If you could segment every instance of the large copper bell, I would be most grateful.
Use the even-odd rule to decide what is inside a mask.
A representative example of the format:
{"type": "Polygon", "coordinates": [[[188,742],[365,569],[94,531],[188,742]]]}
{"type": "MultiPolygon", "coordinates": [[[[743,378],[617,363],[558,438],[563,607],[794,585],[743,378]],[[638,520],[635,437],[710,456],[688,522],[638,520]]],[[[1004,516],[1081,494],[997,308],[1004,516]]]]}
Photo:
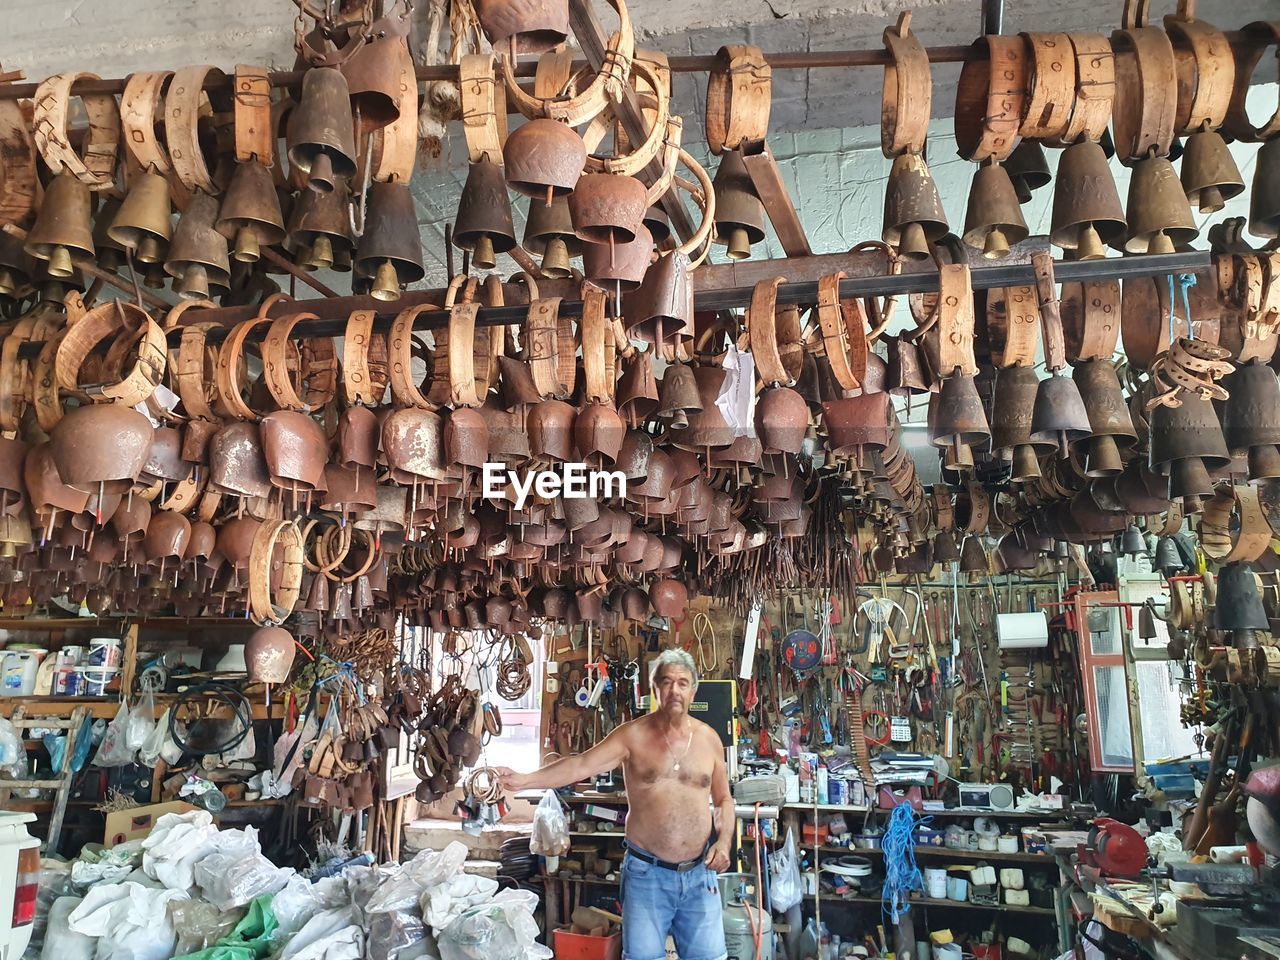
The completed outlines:
{"type": "Polygon", "coordinates": [[[600,403],[588,403],[578,414],[574,422],[573,435],[578,459],[594,469],[605,469],[613,466],[619,456],[626,430],[625,424],[615,409],[611,405],[600,403]]]}
{"type": "Polygon", "coordinates": [[[400,116],[401,80],[401,67],[409,55],[403,40],[395,37],[386,37],[363,44],[340,68],[348,86],[349,99],[354,117],[363,134],[380,129],[397,120],[400,116]]]}
{"type": "Polygon", "coordinates": [[[1138,161],[1132,168],[1127,205],[1128,234],[1123,249],[1130,253],[1173,253],[1176,246],[1190,243],[1198,234],[1186,195],[1168,158],[1151,156],[1138,161]]]}
{"type": "Polygon", "coordinates": [[[63,279],[73,276],[72,252],[91,258],[95,252],[90,221],[93,203],[89,188],[65,170],[46,187],[37,218],[28,235],[24,249],[30,255],[47,262],[47,271],[52,278],[63,279]]]}
{"type": "Polygon", "coordinates": [[[1181,182],[1188,200],[1201,213],[1214,213],[1223,209],[1225,202],[1243,192],[1244,184],[1237,165],[1220,133],[1212,130],[1203,130],[1192,134],[1186,139],[1181,164],[1181,182]]]}
{"type": "Polygon", "coordinates": [[[299,266],[309,270],[330,269],[341,257],[349,264],[353,245],[348,208],[349,192],[346,182],[339,182],[331,192],[302,191],[293,202],[290,213],[288,235],[285,242],[299,266]]]}
{"type": "Polygon", "coordinates": [[[75,409],[62,418],[52,431],[50,438],[52,456],[63,482],[79,490],[91,493],[124,494],[137,480],[147,459],[154,432],[148,417],[132,409],[114,404],[88,404],[75,409]]]}
{"type": "Polygon", "coordinates": [[[659,388],[653,372],[653,365],[647,353],[633,351],[632,356],[622,361],[623,371],[617,386],[617,402],[620,413],[635,427],[645,420],[656,410],[660,397],[659,388]]]}
{"type": "Polygon", "coordinates": [[[663,253],[647,269],[638,289],[628,295],[625,302],[625,318],[626,332],[631,339],[651,343],[668,342],[678,337],[691,335],[694,321],[694,291],[687,255],[676,250],[663,253]]]}
{"type": "Polygon", "coordinates": [[[245,643],[244,654],[249,681],[253,683],[283,683],[287,681],[296,655],[296,644],[292,635],[280,626],[263,626],[254,631],[245,643]]]}
{"type": "Polygon", "coordinates": [[[496,46],[514,38],[517,53],[541,53],[552,49],[565,41],[569,31],[568,0],[476,0],[475,9],[481,25],[491,44],[496,46]]]}
{"type": "Polygon", "coordinates": [[[1104,245],[1122,236],[1126,228],[1126,221],[1109,165],[1102,147],[1097,142],[1083,141],[1065,149],[1059,163],[1053,198],[1051,241],[1058,247],[1076,251],[1076,260],[1100,259],[1105,256],[1104,245]]]}
{"type": "Polygon", "coordinates": [[[356,257],[356,270],[374,280],[371,293],[374,298],[386,301],[399,299],[402,286],[421,280],[425,273],[414,201],[407,182],[375,182],[369,188],[364,231],[359,241],[356,257]]]}
{"type": "Polygon", "coordinates": [[[1234,457],[1247,452],[1250,481],[1280,476],[1280,457],[1276,448],[1280,443],[1280,384],[1273,370],[1257,358],[1238,368],[1224,383],[1230,393],[1222,409],[1222,429],[1228,449],[1234,457]]]}
{"type": "Polygon", "coordinates": [[[168,181],[160,174],[150,169],[133,176],[125,199],[108,230],[110,237],[133,253],[134,259],[143,264],[161,263],[172,233],[170,191],[168,181]]]}
{"type": "Polygon", "coordinates": [[[933,421],[930,439],[934,446],[959,450],[959,446],[979,444],[989,438],[990,430],[981,399],[978,393],[974,377],[958,374],[942,381],[941,390],[937,396],[937,411],[933,421]]]}
{"type": "Polygon", "coordinates": [[[1029,442],[1036,446],[1057,447],[1060,456],[1065,459],[1069,454],[1069,444],[1087,437],[1091,431],[1089,416],[1075,382],[1069,378],[1054,374],[1039,382],[1033,413],[1029,442]]]}
{"type": "Polygon", "coordinates": [[[884,242],[897,248],[900,255],[908,259],[921,260],[930,258],[932,244],[942,238],[948,231],[948,225],[936,184],[922,156],[915,154],[904,154],[894,158],[886,190],[882,236],[884,242]]]}
{"type": "Polygon", "coordinates": [[[510,132],[503,146],[503,164],[508,184],[517,192],[549,204],[557,197],[566,197],[575,190],[586,163],[586,147],[580,136],[566,124],[547,118],[539,118],[528,122],[510,132]]]}
{"type": "Polygon", "coordinates": [[[714,216],[715,242],[727,245],[727,255],[732,261],[750,257],[751,246],[762,241],[765,235],[765,214],[763,205],[745,166],[742,151],[739,149],[723,152],[713,183],[716,203],[714,216]]]}
{"type": "Polygon", "coordinates": [[[634,290],[639,287],[649,267],[653,250],[653,242],[648,230],[641,225],[638,229],[635,239],[628,243],[611,244],[586,242],[582,244],[583,270],[585,276],[608,293],[634,290]]]}
{"type": "MultiPolygon", "coordinates": [[[[670,420],[672,429],[684,429],[688,424],[688,415],[702,411],[703,407],[693,369],[685,363],[671,363],[666,368],[659,388],[657,408],[654,412],[660,418],[670,420]]],[[[644,356],[643,363],[651,366],[649,359],[644,356]]]]}
{"type": "Polygon", "coordinates": [[[349,180],[356,174],[354,123],[348,81],[338,69],[312,68],[303,74],[301,101],[290,114],[287,126],[288,152],[290,164],[307,175],[308,188],[326,193],[334,189],[337,178],[349,180]]]}
{"type": "Polygon", "coordinates": [[[808,404],[797,391],[786,387],[771,387],[765,389],[758,398],[755,410],[755,428],[765,454],[789,453],[796,454],[800,452],[809,424],[808,404]]]}
{"type": "Polygon", "coordinates": [[[276,410],[262,419],[260,427],[264,455],[273,486],[284,489],[310,491],[322,485],[328,445],[324,430],[313,418],[301,412],[290,410],[276,410]]]}
{"type": "Polygon", "coordinates": [[[523,245],[528,252],[541,258],[541,272],[550,279],[566,279],[572,276],[571,259],[581,255],[581,245],[574,231],[567,200],[562,197],[555,199],[549,206],[544,199],[530,198],[526,221],[523,245]]]}
{"type": "Polygon", "coordinates": [[[1040,473],[1034,449],[1029,446],[1032,418],[1038,386],[1038,378],[1032,366],[1012,366],[996,370],[991,425],[991,442],[993,450],[1004,451],[1013,458],[1013,472],[1011,479],[1015,482],[1028,482],[1039,477],[1040,473]]]}
{"type": "Polygon", "coordinates": [[[472,163],[459,203],[452,240],[456,246],[472,253],[472,262],[475,267],[488,270],[496,266],[495,254],[511,251],[516,244],[512,214],[504,176],[500,167],[491,161],[487,153],[479,160],[472,163]]]}
{"type": "Polygon", "coordinates": [[[1005,168],[997,162],[980,165],[975,173],[969,193],[963,242],[982,251],[986,259],[997,259],[1007,256],[1011,245],[1024,240],[1029,234],[1013,185],[1005,168]]]}
{"type": "Polygon", "coordinates": [[[582,240],[611,247],[631,242],[643,227],[643,218],[648,207],[645,185],[633,177],[602,173],[589,173],[582,176],[569,198],[568,203],[576,234],[582,240]]]}
{"type": "Polygon", "coordinates": [[[1280,236],[1280,138],[1275,138],[1262,144],[1256,155],[1254,179],[1250,195],[1249,232],[1254,236],[1266,239],[1280,236]]]}
{"type": "Polygon", "coordinates": [[[1038,141],[1023,139],[1004,163],[1020,203],[1029,203],[1033,192],[1048,184],[1053,178],[1049,170],[1043,147],[1038,141]]]}
{"type": "Polygon", "coordinates": [[[177,225],[169,250],[164,270],[177,280],[173,288],[183,299],[204,299],[225,294],[230,287],[230,271],[226,239],[214,227],[219,205],[215,198],[198,191],[190,200],[177,225]]]}
{"type": "Polygon", "coordinates": [[[382,447],[393,481],[405,484],[415,484],[422,480],[445,480],[446,466],[444,459],[443,425],[439,415],[427,410],[410,408],[393,411],[384,419],[382,427],[382,447]]]}
{"type": "Polygon", "coordinates": [[[1178,408],[1160,404],[1151,412],[1149,426],[1150,433],[1149,460],[1151,468],[1170,477],[1169,498],[1182,500],[1186,513],[1196,512],[1199,508],[1199,499],[1212,493],[1212,484],[1207,471],[1221,469],[1230,462],[1230,455],[1211,400],[1205,399],[1198,393],[1185,393],[1178,408]]]}
{"type": "Polygon", "coordinates": [[[245,421],[233,421],[219,430],[209,441],[209,484],[215,491],[243,497],[266,497],[272,490],[263,453],[260,431],[256,423],[245,421]]]}
{"type": "Polygon", "coordinates": [[[1115,369],[1110,360],[1094,359],[1077,364],[1073,371],[1073,378],[1088,414],[1092,435],[1087,441],[1083,466],[1086,477],[1093,478],[1119,475],[1124,469],[1117,445],[1117,440],[1127,447],[1136,442],[1137,437],[1115,369]]]}
{"type": "Polygon", "coordinates": [[[239,262],[254,263],[261,259],[261,247],[279,244],[285,237],[284,220],[270,170],[256,162],[250,161],[237,164],[229,187],[223,199],[216,228],[225,237],[234,243],[233,255],[239,262]]]}

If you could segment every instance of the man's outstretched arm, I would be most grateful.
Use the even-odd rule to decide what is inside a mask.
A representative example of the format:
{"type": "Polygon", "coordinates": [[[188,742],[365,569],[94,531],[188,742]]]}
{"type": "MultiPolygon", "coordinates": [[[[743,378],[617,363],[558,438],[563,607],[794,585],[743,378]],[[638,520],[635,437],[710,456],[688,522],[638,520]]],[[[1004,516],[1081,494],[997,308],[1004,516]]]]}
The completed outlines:
{"type": "Polygon", "coordinates": [[[528,789],[554,789],[576,783],[593,776],[613,770],[622,764],[628,756],[627,735],[628,724],[624,724],[613,731],[602,741],[585,752],[560,759],[532,773],[521,774],[505,767],[496,768],[504,790],[513,792],[528,789]]]}

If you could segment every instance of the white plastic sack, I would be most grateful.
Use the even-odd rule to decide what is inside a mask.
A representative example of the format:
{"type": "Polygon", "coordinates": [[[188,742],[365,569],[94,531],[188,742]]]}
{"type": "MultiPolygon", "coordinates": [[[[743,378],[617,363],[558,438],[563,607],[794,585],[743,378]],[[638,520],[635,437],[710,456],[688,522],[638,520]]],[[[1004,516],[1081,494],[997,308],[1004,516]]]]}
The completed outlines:
{"type": "Polygon", "coordinates": [[[126,729],[126,745],[133,754],[139,752],[147,742],[156,725],[154,695],[149,692],[141,704],[136,704],[130,712],[129,719],[126,729]]]}
{"type": "Polygon", "coordinates": [[[154,767],[161,758],[165,756],[164,748],[169,737],[169,730],[170,708],[166,708],[158,719],[153,725],[147,737],[139,747],[139,762],[146,766],[154,767]]]}
{"type": "Polygon", "coordinates": [[[532,891],[504,890],[482,904],[469,908],[437,938],[442,960],[549,960],[554,956],[553,951],[537,943],[538,928],[533,914],[539,899],[532,891]]]}
{"type": "Polygon", "coordinates": [[[803,888],[798,856],[793,830],[788,828],[786,839],[783,846],[769,856],[770,894],[770,902],[774,912],[783,913],[802,901],[803,888]]]}
{"type": "Polygon", "coordinates": [[[56,899],[50,908],[44,941],[40,956],[42,960],[93,960],[97,944],[95,938],[71,930],[68,925],[69,915],[83,902],[81,897],[65,896],[56,899]]]}
{"type": "Polygon", "coordinates": [[[245,906],[257,897],[282,890],[296,872],[291,868],[280,868],[259,852],[245,854],[216,851],[201,859],[194,867],[195,882],[204,897],[222,910],[245,906]]]}
{"type": "Polygon", "coordinates": [[[143,841],[143,868],[146,873],[170,889],[189,890],[194,886],[194,865],[218,848],[219,829],[213,825],[212,817],[207,811],[198,810],[180,814],[166,814],[159,818],[151,832],[143,841]]]}
{"type": "Polygon", "coordinates": [[[100,884],[91,889],[83,900],[69,915],[67,927],[75,933],[98,938],[96,960],[166,960],[173,955],[176,936],[168,915],[168,904],[174,899],[186,899],[185,891],[161,888],[149,888],[133,881],[117,884],[100,884]]]}
{"type": "Polygon", "coordinates": [[[129,745],[129,735],[130,713],[127,703],[122,701],[114,718],[107,726],[105,733],[92,762],[95,766],[104,767],[123,766],[133,762],[135,752],[129,745]]]}
{"type": "Polygon", "coordinates": [[[422,850],[396,871],[384,875],[382,881],[366,906],[367,913],[376,913],[405,910],[414,907],[426,891],[459,874],[466,859],[468,849],[461,843],[453,840],[443,851],[422,850]]]}
{"type": "Polygon", "coordinates": [[[364,937],[359,910],[354,905],[338,909],[325,911],[313,917],[285,946],[278,960],[363,960],[364,937]]]}
{"type": "Polygon", "coordinates": [[[558,857],[568,852],[570,844],[568,821],[559,799],[553,790],[547,790],[535,810],[530,841],[530,849],[533,853],[548,857],[558,857]]]}
{"type": "Polygon", "coordinates": [[[424,920],[439,934],[446,930],[460,916],[470,908],[489,901],[499,888],[497,882],[491,878],[465,874],[452,877],[428,889],[423,893],[420,905],[424,920]]]}
{"type": "Polygon", "coordinates": [[[271,908],[276,917],[278,926],[271,936],[274,942],[283,942],[288,940],[319,912],[323,909],[324,905],[315,886],[302,877],[295,875],[290,878],[282,889],[276,893],[271,902],[271,908]]]}

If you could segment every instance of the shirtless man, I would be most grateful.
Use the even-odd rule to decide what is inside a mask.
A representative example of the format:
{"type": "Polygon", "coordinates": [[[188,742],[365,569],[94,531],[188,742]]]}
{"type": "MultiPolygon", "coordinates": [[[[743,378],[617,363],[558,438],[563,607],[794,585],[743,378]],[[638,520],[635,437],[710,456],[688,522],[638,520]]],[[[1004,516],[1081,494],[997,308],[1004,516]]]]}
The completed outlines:
{"type": "Polygon", "coordinates": [[[584,754],[563,758],[531,774],[519,774],[506,768],[498,769],[504,790],[559,788],[617,768],[623,767],[629,811],[626,823],[626,852],[621,873],[623,960],[665,960],[667,936],[672,935],[680,960],[726,960],[726,950],[716,873],[727,869],[735,814],[720,738],[709,725],[688,715],[698,682],[694,660],[684,650],[664,650],[651,665],[651,687],[659,703],[658,711],[623,724],[584,754]],[[718,811],[719,833],[714,828],[711,806],[718,811]]]}

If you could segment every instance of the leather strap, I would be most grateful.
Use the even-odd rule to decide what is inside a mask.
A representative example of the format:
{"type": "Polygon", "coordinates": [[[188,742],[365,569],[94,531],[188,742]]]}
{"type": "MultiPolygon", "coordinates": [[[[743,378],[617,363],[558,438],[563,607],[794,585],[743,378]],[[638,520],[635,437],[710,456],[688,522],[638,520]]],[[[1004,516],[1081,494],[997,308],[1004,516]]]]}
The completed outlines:
{"type": "Polygon", "coordinates": [[[470,162],[478,162],[487,155],[494,163],[501,163],[502,147],[506,137],[506,115],[505,104],[500,104],[498,93],[500,88],[496,80],[493,54],[469,54],[463,56],[459,65],[459,75],[462,121],[470,162]]]}
{"type": "Polygon", "coordinates": [[[107,339],[137,330],[141,335],[136,347],[136,359],[130,370],[120,381],[82,388],[91,398],[112,401],[131,407],[144,402],[154,391],[163,378],[167,363],[167,347],[163,330],[141,307],[118,300],[105,303],[86,313],[82,319],[69,326],[57,352],[55,372],[59,385],[68,390],[82,389],[78,382],[80,368],[96,347],[107,339]]]}
{"type": "Polygon", "coordinates": [[[847,275],[842,271],[819,278],[817,313],[826,356],[837,381],[846,392],[860,391],[866,363],[866,340],[864,323],[857,300],[849,301],[848,306],[858,312],[857,321],[847,317],[839,296],[839,283],[847,275]]]}
{"type": "Polygon", "coordinates": [[[1003,161],[1011,154],[1018,142],[1025,102],[1029,61],[1027,46],[1022,37],[990,35],[978,39],[973,46],[977,49],[986,48],[987,58],[969,57],[962,66],[956,94],[955,119],[955,135],[960,156],[973,162],[1003,161]]]}
{"type": "Polygon", "coordinates": [[[767,136],[771,102],[771,68],[759,48],[747,45],[725,45],[717,53],[717,66],[709,72],[706,97],[705,126],[707,143],[712,153],[718,155],[725,151],[738,149],[744,141],[763,141],[767,136]]]}
{"type": "Polygon", "coordinates": [[[254,160],[267,167],[274,166],[275,131],[272,120],[270,84],[266,67],[236,65],[233,84],[234,96],[235,158],[240,164],[254,160]]]}
{"type": "Polygon", "coordinates": [[[256,316],[235,325],[219,349],[216,380],[220,412],[224,415],[235,419],[256,421],[259,416],[243,399],[244,387],[241,381],[245,371],[243,351],[248,335],[257,328],[275,322],[268,314],[271,307],[278,301],[288,301],[286,296],[275,294],[266,299],[260,306],[256,316]]]}
{"type": "Polygon", "coordinates": [[[295,345],[288,336],[299,321],[318,319],[316,314],[300,312],[280,317],[272,322],[262,345],[263,378],[271,395],[281,409],[309,413],[319,410],[332,400],[336,392],[337,360],[334,342],[329,336],[308,338],[295,345]],[[300,396],[294,384],[295,379],[304,392],[300,396]]]}
{"type": "Polygon", "coordinates": [[[534,86],[534,96],[539,99],[549,99],[564,96],[573,74],[572,67],[574,60],[575,51],[566,45],[561,45],[540,55],[535,71],[534,86]]]}
{"type": "Polygon", "coordinates": [[[38,85],[34,105],[33,135],[35,143],[50,170],[57,175],[65,170],[93,190],[105,190],[114,187],[116,161],[121,135],[120,118],[114,96],[102,94],[81,97],[88,120],[88,131],[81,156],[70,144],[68,132],[68,115],[72,86],[78,79],[99,80],[99,76],[86,72],[70,72],[51,76],[38,85]]]}
{"type": "Polygon", "coordinates": [[[1112,279],[1061,285],[1061,310],[1066,358],[1072,363],[1095,359],[1110,359],[1116,351],[1121,327],[1121,294],[1119,281],[1112,279]]]}
{"type": "MultiPolygon", "coordinates": [[[[217,349],[207,346],[207,331],[222,325],[209,322],[183,323],[174,369],[174,381],[186,415],[189,419],[213,421],[218,419],[211,406],[217,399],[216,375],[217,367],[217,349]]],[[[165,319],[166,328],[170,329],[177,325],[179,317],[189,309],[216,309],[218,304],[207,300],[191,300],[181,302],[169,310],[165,319]]]]}
{"type": "Polygon", "coordinates": [[[201,117],[213,115],[213,106],[203,87],[207,77],[219,85],[226,80],[225,74],[215,66],[197,65],[183,68],[173,74],[165,99],[165,134],[174,173],[186,188],[215,195],[218,190],[199,143],[199,126],[201,117]]]}
{"type": "Polygon", "coordinates": [[[974,351],[975,322],[970,268],[962,264],[946,264],[939,268],[939,292],[936,307],[939,325],[939,376],[946,379],[954,375],[974,376],[978,372],[974,351]]]}
{"type": "Polygon", "coordinates": [[[386,377],[379,383],[370,364],[371,355],[376,359],[380,353],[381,366],[385,372],[387,365],[387,350],[385,337],[372,332],[377,316],[376,310],[353,311],[349,317],[344,331],[342,368],[343,376],[343,400],[349,406],[361,405],[375,408],[380,402],[387,386],[386,377]]]}
{"type": "Polygon", "coordinates": [[[800,335],[798,313],[777,305],[777,289],[786,280],[783,276],[760,281],[755,285],[746,317],[747,336],[759,378],[765,386],[793,386],[803,367],[803,346],[800,335]]]}
{"type": "Polygon", "coordinates": [[[927,52],[917,37],[910,33],[911,11],[902,11],[895,26],[884,29],[883,41],[889,53],[889,60],[885,68],[882,98],[881,141],[884,155],[891,158],[906,153],[918,154],[923,152],[931,113],[931,94],[932,84],[927,52]]]}
{"type": "Polygon", "coordinates": [[[1125,0],[1124,28],[1112,33],[1112,47],[1116,54],[1116,97],[1113,107],[1112,130],[1117,154],[1121,160],[1138,159],[1151,155],[1166,156],[1172,141],[1177,109],[1177,74],[1174,53],[1168,35],[1161,28],[1148,25],[1147,14],[1148,0],[1125,0]]]}
{"type": "Polygon", "coordinates": [[[528,336],[527,349],[531,373],[535,386],[542,397],[563,399],[572,394],[576,380],[576,347],[569,322],[559,316],[560,298],[540,298],[530,303],[526,328],[528,336]]]}
{"type": "Polygon", "coordinates": [[[1101,138],[1111,120],[1116,88],[1115,77],[1115,57],[1109,40],[1105,36],[1088,34],[1070,34],[1070,39],[1075,60],[1076,85],[1074,106],[1066,130],[1061,139],[1066,144],[1087,140],[1096,142],[1101,138]]]}
{"type": "MultiPolygon", "coordinates": [[[[630,145],[626,153],[616,152],[608,157],[594,156],[591,151],[599,144],[584,134],[584,141],[589,152],[584,165],[587,172],[601,172],[627,176],[637,176],[656,158],[665,141],[670,135],[670,94],[644,60],[635,60],[632,75],[635,79],[646,78],[652,88],[656,90],[656,111],[645,140],[640,145],[630,145]]],[[[606,112],[601,117],[609,116],[612,112],[606,112]]],[[[665,193],[667,188],[663,186],[660,192],[665,193]]]]}
{"type": "Polygon", "coordinates": [[[30,123],[22,102],[15,100],[2,100],[0,104],[0,155],[3,159],[3,174],[0,178],[0,223],[22,224],[26,222],[34,210],[37,191],[36,158],[30,123]]]}
{"type": "Polygon", "coordinates": [[[1020,133],[1026,139],[1058,140],[1066,134],[1075,102],[1076,82],[1075,50],[1068,35],[1061,33],[1025,33],[1025,37],[1031,57],[1031,92],[1020,133]]]}
{"type": "Polygon", "coordinates": [[[56,333],[45,342],[38,356],[31,366],[31,402],[37,422],[42,430],[49,434],[63,417],[64,412],[55,370],[56,356],[60,345],[65,335],[65,330],[56,333]]]}
{"type": "Polygon", "coordinates": [[[248,564],[248,613],[256,624],[281,623],[293,612],[299,597],[304,564],[303,557],[304,551],[301,535],[295,523],[283,520],[269,520],[259,525],[253,537],[248,564]],[[279,585],[272,589],[273,582],[279,585]],[[281,553],[277,559],[277,548],[281,553]]]}
{"type": "Polygon", "coordinates": [[[1262,125],[1254,126],[1245,107],[1252,76],[1267,49],[1274,46],[1280,46],[1280,20],[1252,22],[1243,28],[1243,41],[1236,46],[1235,78],[1224,128],[1235,139],[1247,142],[1260,142],[1272,139],[1280,134],[1280,105],[1262,125]]]}
{"type": "Polygon", "coordinates": [[[981,534],[986,530],[989,521],[991,508],[991,499],[980,483],[971,482],[966,486],[969,500],[969,517],[965,528],[965,532],[972,535],[981,534]]]}
{"type": "MultiPolygon", "coordinates": [[[[412,367],[414,349],[413,324],[422,313],[441,310],[437,305],[421,304],[400,312],[393,322],[388,338],[389,369],[390,383],[394,404],[400,408],[412,408],[435,411],[438,405],[430,401],[421,391],[413,376],[412,367]]],[[[428,372],[432,368],[428,363],[428,372]]]]}
{"type": "Polygon", "coordinates": [[[1200,534],[1201,546],[1207,556],[1219,562],[1251,562],[1257,560],[1269,545],[1272,533],[1261,506],[1256,486],[1249,484],[1233,484],[1219,487],[1213,496],[1205,500],[1200,518],[1200,534]]]}
{"type": "Polygon", "coordinates": [[[1001,368],[1032,365],[1035,361],[1039,334],[1039,307],[1035,289],[1030,286],[989,289],[987,296],[988,339],[994,364],[1001,368]]]}
{"type": "MultiPolygon", "coordinates": [[[[399,62],[398,87],[398,117],[375,133],[372,179],[381,182],[408,182],[412,177],[417,158],[419,94],[413,59],[403,39],[397,37],[392,54],[399,62]]],[[[505,130],[505,116],[502,129],[505,130]]]]}
{"type": "Polygon", "coordinates": [[[584,398],[590,402],[613,404],[615,384],[614,378],[616,351],[612,325],[606,316],[605,294],[592,284],[582,284],[583,314],[579,327],[581,342],[585,388],[584,398]]]}
{"type": "Polygon", "coordinates": [[[951,493],[947,486],[943,484],[934,484],[931,489],[930,499],[934,526],[938,531],[951,530],[954,525],[954,508],[951,493]]]}
{"type": "Polygon", "coordinates": [[[1235,62],[1230,45],[1223,33],[1211,25],[1195,18],[1195,0],[1179,0],[1177,13],[1164,16],[1165,28],[1174,47],[1177,70],[1178,99],[1175,129],[1181,135],[1207,129],[1217,129],[1224,121],[1230,104],[1235,76],[1235,62]]]}
{"type": "Polygon", "coordinates": [[[1235,358],[1240,364],[1256,358],[1269,363],[1277,345],[1277,315],[1268,305],[1280,290],[1280,285],[1268,283],[1268,261],[1263,254],[1239,256],[1238,260],[1237,281],[1237,297],[1243,308],[1240,315],[1241,346],[1235,358]]]}
{"type": "Polygon", "coordinates": [[[1032,257],[1036,278],[1036,287],[1042,323],[1042,332],[1046,367],[1051,373],[1060,370],[1066,365],[1064,336],[1052,258],[1048,253],[1036,253],[1032,257]]]}
{"type": "Polygon", "coordinates": [[[170,487],[168,496],[159,505],[159,509],[183,514],[187,514],[199,504],[208,476],[208,471],[192,470],[187,476],[170,487]]]}
{"type": "Polygon", "coordinates": [[[120,102],[120,113],[125,147],[133,161],[143,170],[151,169],[162,174],[168,174],[172,168],[167,151],[156,135],[157,118],[163,113],[163,95],[165,87],[172,75],[170,71],[133,73],[127,80],[120,102]]]}
{"type": "Polygon", "coordinates": [[[477,383],[475,359],[477,333],[475,321],[481,304],[473,301],[454,305],[450,310],[448,342],[448,373],[450,392],[450,405],[454,407],[479,407],[487,393],[487,384],[482,386],[477,383]]]}

